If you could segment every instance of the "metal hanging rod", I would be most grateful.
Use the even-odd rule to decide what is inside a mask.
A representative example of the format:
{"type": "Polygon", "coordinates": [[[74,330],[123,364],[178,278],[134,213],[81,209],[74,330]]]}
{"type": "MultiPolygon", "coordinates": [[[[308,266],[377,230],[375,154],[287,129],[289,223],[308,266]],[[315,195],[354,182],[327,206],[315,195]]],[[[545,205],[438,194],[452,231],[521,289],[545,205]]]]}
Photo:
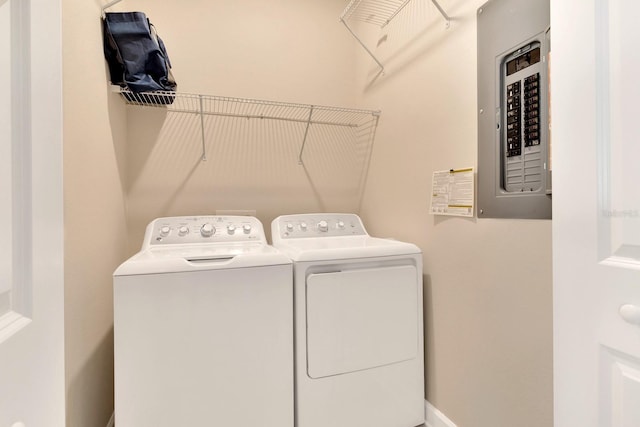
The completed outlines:
{"type": "Polygon", "coordinates": [[[255,119],[279,120],[304,123],[308,123],[308,112],[313,109],[315,118],[310,124],[352,127],[359,127],[363,117],[379,115],[381,111],[329,106],[293,103],[246,98],[241,98],[165,91],[143,92],[135,93],[125,88],[113,85],[113,90],[121,94],[127,103],[133,105],[157,107],[166,107],[170,112],[193,113],[215,116],[255,119]],[[203,108],[200,107],[201,100],[203,108]]]}
{"type": "MultiPolygon", "coordinates": [[[[384,73],[384,67],[374,54],[358,36],[348,23],[351,20],[377,25],[383,28],[391,22],[407,5],[411,0],[351,0],[343,12],[339,19],[356,40],[380,67],[382,73],[384,73]]],[[[448,30],[451,19],[446,13],[437,0],[431,0],[439,12],[445,18],[445,25],[448,30]]]]}
{"type": "MultiPolygon", "coordinates": [[[[206,116],[211,116],[235,118],[256,119],[273,120],[294,122],[317,125],[325,125],[347,127],[358,127],[357,124],[346,122],[343,123],[339,122],[323,121],[293,118],[281,117],[272,115],[254,114],[241,114],[218,112],[204,111],[204,110],[197,113],[206,116]]],[[[192,110],[186,109],[169,108],[169,111],[183,113],[195,113],[192,110]]],[[[128,103],[132,105],[151,106],[152,102],[146,103],[141,103],[133,101],[128,103]]],[[[310,110],[311,112],[314,106],[311,106],[310,110]]]]}
{"type": "Polygon", "coordinates": [[[169,112],[198,114],[200,118],[202,145],[202,161],[206,160],[204,121],[205,116],[266,120],[273,120],[299,123],[304,125],[304,134],[298,158],[299,163],[302,164],[302,157],[309,134],[311,125],[351,128],[355,131],[360,128],[377,127],[380,111],[291,103],[252,99],[160,91],[135,93],[125,88],[113,85],[113,90],[121,94],[124,100],[130,105],[166,108],[169,112]]]}

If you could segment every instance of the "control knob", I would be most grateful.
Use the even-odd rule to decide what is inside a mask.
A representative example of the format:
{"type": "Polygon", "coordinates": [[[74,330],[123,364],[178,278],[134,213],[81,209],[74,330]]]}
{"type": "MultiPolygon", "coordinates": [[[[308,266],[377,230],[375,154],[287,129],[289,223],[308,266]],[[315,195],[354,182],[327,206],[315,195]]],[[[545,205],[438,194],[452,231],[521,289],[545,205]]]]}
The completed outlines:
{"type": "Polygon", "coordinates": [[[233,235],[234,234],[236,229],[235,225],[231,224],[227,226],[227,231],[229,235],[233,235]]]}
{"type": "Polygon", "coordinates": [[[286,230],[290,232],[293,231],[294,227],[292,223],[287,223],[286,226],[286,230]]]}
{"type": "Polygon", "coordinates": [[[300,230],[303,231],[307,231],[307,229],[308,227],[306,222],[301,222],[300,225],[300,230]]]}
{"type": "Polygon", "coordinates": [[[189,232],[189,228],[186,226],[181,226],[178,231],[179,235],[180,236],[184,236],[188,234],[189,232]]]}
{"type": "Polygon", "coordinates": [[[317,225],[317,229],[321,232],[327,232],[328,230],[328,225],[327,221],[323,220],[321,220],[317,225]]]}
{"type": "Polygon", "coordinates": [[[200,232],[203,237],[210,237],[214,234],[216,229],[215,228],[212,224],[208,223],[206,223],[201,227],[200,232]]]}
{"type": "Polygon", "coordinates": [[[245,224],[244,226],[243,224],[243,231],[245,234],[249,234],[251,232],[252,228],[253,227],[249,224],[245,224]]]}
{"type": "Polygon", "coordinates": [[[345,227],[345,223],[342,221],[338,221],[337,225],[335,226],[339,229],[344,229],[345,227]]]}
{"type": "Polygon", "coordinates": [[[171,229],[169,226],[162,226],[160,230],[160,234],[162,237],[166,237],[170,233],[171,229]]]}

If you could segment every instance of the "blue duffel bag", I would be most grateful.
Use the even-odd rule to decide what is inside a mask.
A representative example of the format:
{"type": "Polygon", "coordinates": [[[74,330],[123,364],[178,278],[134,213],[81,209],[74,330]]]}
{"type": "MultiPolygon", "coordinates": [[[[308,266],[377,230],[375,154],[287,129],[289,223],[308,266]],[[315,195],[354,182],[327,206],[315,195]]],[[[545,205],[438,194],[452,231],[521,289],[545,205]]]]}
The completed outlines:
{"type": "Polygon", "coordinates": [[[174,97],[167,94],[152,96],[134,95],[141,92],[175,92],[177,85],[171,71],[171,64],[163,42],[144,13],[140,12],[114,12],[105,14],[103,20],[104,52],[108,65],[112,83],[128,89],[132,92],[131,98],[150,99],[152,103],[169,104],[173,102],[174,97]]]}

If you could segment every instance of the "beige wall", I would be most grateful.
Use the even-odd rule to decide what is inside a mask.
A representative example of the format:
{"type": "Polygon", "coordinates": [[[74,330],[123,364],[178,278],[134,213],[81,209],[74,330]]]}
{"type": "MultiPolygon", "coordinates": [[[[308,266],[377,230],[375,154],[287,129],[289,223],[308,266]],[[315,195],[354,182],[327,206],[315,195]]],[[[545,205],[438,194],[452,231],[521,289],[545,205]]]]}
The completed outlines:
{"type": "Polygon", "coordinates": [[[426,388],[428,400],[460,427],[487,427],[504,426],[533,427],[552,426],[552,310],[551,287],[551,221],[471,219],[432,216],[428,214],[432,171],[476,165],[476,10],[484,1],[451,1],[441,3],[454,19],[449,30],[430,2],[414,2],[381,33],[367,33],[374,45],[382,40],[377,52],[386,68],[386,74],[375,79],[375,68],[365,52],[358,53],[363,105],[376,105],[383,110],[376,140],[361,215],[372,233],[414,242],[424,250],[426,329],[426,388]]]}
{"type": "MultiPolygon", "coordinates": [[[[247,129],[218,132],[218,123],[207,123],[213,130],[209,137],[223,138],[222,144],[209,144],[209,162],[200,162],[199,122],[188,115],[168,115],[161,110],[125,106],[119,96],[110,92],[102,50],[99,1],[64,0],[63,5],[64,86],[65,264],[67,423],[69,427],[105,427],[113,409],[113,330],[112,271],[130,254],[139,248],[146,223],[157,216],[206,213],[227,209],[254,209],[265,223],[280,213],[304,210],[354,210],[363,189],[339,186],[329,170],[317,175],[318,164],[310,160],[304,168],[296,163],[301,137],[285,140],[261,135],[242,138],[247,129]]],[[[342,1],[275,1],[218,2],[192,1],[186,9],[181,2],[159,2],[139,0],[130,6],[147,13],[167,43],[180,91],[326,105],[353,106],[355,102],[353,45],[335,21],[343,6],[342,1]]],[[[335,174],[351,176],[348,170],[334,170],[335,174]]],[[[127,1],[120,3],[115,9],[127,10],[127,1]]]]}
{"type": "MultiPolygon", "coordinates": [[[[304,166],[297,163],[305,128],[304,124],[240,119],[205,118],[207,162],[200,162],[201,144],[199,116],[193,114],[169,113],[161,109],[130,107],[128,113],[127,178],[127,199],[131,252],[138,249],[146,224],[156,217],[178,215],[213,214],[221,210],[253,210],[268,228],[272,219],[285,212],[342,211],[357,211],[363,186],[357,186],[363,169],[344,159],[350,155],[331,137],[311,140],[306,146],[304,166]]],[[[276,1],[250,0],[239,2],[189,1],[187,8],[180,2],[140,0],[127,3],[148,15],[166,44],[180,92],[354,108],[356,100],[354,42],[337,20],[344,7],[344,0],[280,0],[276,1]]]]}
{"type": "MultiPolygon", "coordinates": [[[[447,31],[429,1],[414,1],[384,32],[362,28],[387,67],[386,75],[376,77],[372,61],[337,21],[346,0],[313,0],[179,1],[125,0],[118,7],[145,11],[167,44],[180,92],[186,92],[383,110],[361,211],[371,233],[416,242],[425,252],[427,398],[461,427],[552,426],[551,345],[551,250],[549,221],[486,220],[433,217],[427,214],[432,171],[476,164],[476,43],[475,10],[482,1],[442,0],[442,4],[455,19],[447,31]]],[[[196,116],[167,113],[163,109],[124,107],[118,96],[108,93],[99,27],[100,1],[64,0],[66,304],[67,414],[69,427],[104,427],[112,408],[112,310],[111,273],[124,257],[138,249],[146,223],[158,216],[214,213],[218,210],[252,209],[267,226],[273,217],[283,213],[311,211],[359,211],[362,188],[353,184],[353,173],[341,158],[339,145],[323,144],[326,149],[307,155],[304,168],[296,163],[301,139],[277,128],[258,129],[243,124],[207,121],[208,162],[200,162],[199,122],[196,116]]]]}
{"type": "Polygon", "coordinates": [[[67,421],[68,427],[105,427],[113,410],[113,359],[112,272],[124,258],[127,238],[120,163],[126,120],[125,111],[116,95],[110,94],[106,82],[105,67],[101,49],[100,6],[97,1],[63,0],[64,157],[65,273],[65,338],[67,421]]]}

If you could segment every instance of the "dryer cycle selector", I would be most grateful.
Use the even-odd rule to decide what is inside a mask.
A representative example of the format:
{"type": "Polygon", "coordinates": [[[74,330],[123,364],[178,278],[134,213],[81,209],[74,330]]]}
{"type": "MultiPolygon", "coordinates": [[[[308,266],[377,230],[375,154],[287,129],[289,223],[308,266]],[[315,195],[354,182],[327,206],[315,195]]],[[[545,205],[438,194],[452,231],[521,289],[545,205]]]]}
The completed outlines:
{"type": "Polygon", "coordinates": [[[321,237],[354,236],[363,236],[367,234],[360,220],[356,215],[350,214],[308,214],[288,215],[279,217],[275,227],[279,238],[286,239],[321,237]]]}
{"type": "Polygon", "coordinates": [[[210,223],[206,223],[201,227],[200,232],[203,237],[210,237],[214,234],[216,230],[214,226],[210,223]]]}

